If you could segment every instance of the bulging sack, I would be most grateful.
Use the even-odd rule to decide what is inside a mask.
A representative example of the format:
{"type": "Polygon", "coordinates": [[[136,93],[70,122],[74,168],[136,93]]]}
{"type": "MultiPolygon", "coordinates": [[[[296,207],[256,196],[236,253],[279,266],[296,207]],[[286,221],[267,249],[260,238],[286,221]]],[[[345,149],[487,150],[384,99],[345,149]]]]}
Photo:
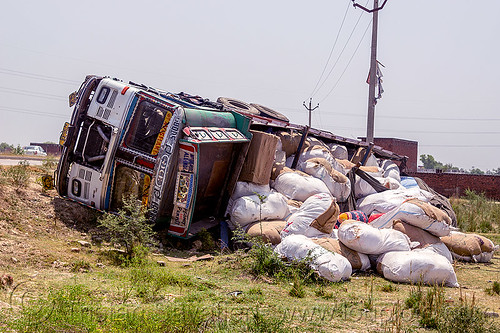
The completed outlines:
{"type": "Polygon", "coordinates": [[[429,285],[444,285],[450,287],[459,287],[456,276],[451,263],[444,257],[428,249],[418,249],[410,251],[406,251],[388,252],[380,256],[377,260],[377,271],[385,278],[394,282],[413,283],[423,283],[429,285]]]}
{"type": "Polygon", "coordinates": [[[434,235],[439,237],[448,235],[450,231],[451,219],[444,211],[427,203],[417,199],[408,199],[398,207],[385,214],[372,222],[370,225],[377,228],[388,228],[392,227],[393,221],[398,219],[419,228],[425,230],[434,235]]]}
{"type": "MultiPolygon", "coordinates": [[[[356,199],[364,198],[369,195],[377,193],[377,191],[367,182],[360,177],[356,175],[355,188],[356,199]]],[[[369,173],[372,177],[382,185],[388,189],[393,190],[404,188],[398,181],[392,178],[388,177],[384,178],[385,177],[374,176],[374,173],[369,173]]]]}
{"type": "Polygon", "coordinates": [[[332,233],[334,225],[339,215],[340,210],[334,198],[329,193],[321,193],[309,197],[300,207],[297,211],[288,217],[286,226],[281,233],[281,237],[284,238],[293,234],[298,234],[305,235],[309,237],[325,237],[332,233]]]}
{"type": "Polygon", "coordinates": [[[391,229],[378,229],[362,222],[351,220],[349,220],[342,223],[338,230],[338,238],[347,247],[361,253],[377,255],[393,251],[410,251],[410,242],[409,237],[398,231],[391,229]]]}
{"type": "Polygon", "coordinates": [[[472,262],[490,262],[495,252],[498,248],[498,245],[496,245],[489,239],[480,235],[474,234],[468,234],[456,231],[451,231],[449,235],[441,238],[441,239],[451,252],[454,258],[461,261],[472,262]]]}
{"type": "Polygon", "coordinates": [[[337,239],[328,237],[324,238],[312,238],[313,242],[321,246],[329,251],[339,254],[347,258],[351,265],[353,270],[359,270],[364,271],[368,270],[371,266],[370,261],[367,255],[362,253],[357,252],[349,248],[344,245],[337,239]]]}
{"type": "Polygon", "coordinates": [[[230,213],[230,218],[232,228],[244,227],[253,222],[261,220],[282,220],[287,216],[289,211],[286,198],[278,192],[271,192],[264,200],[262,203],[257,195],[245,196],[241,197],[234,201],[230,213]]]}
{"type": "Polygon", "coordinates": [[[275,180],[273,184],[274,189],[288,198],[295,200],[304,201],[312,195],[320,193],[331,193],[324,182],[317,178],[308,175],[304,173],[295,171],[296,172],[285,172],[280,174],[275,180]]]}
{"type": "Polygon", "coordinates": [[[335,197],[340,202],[346,201],[351,191],[350,179],[340,172],[332,168],[331,164],[326,159],[320,158],[312,158],[300,164],[298,169],[308,174],[323,181],[327,187],[331,195],[335,197]]]}
{"type": "Polygon", "coordinates": [[[348,158],[348,151],[346,147],[342,145],[332,144],[334,143],[330,144],[327,144],[327,145],[330,150],[330,152],[335,159],[347,160],[348,158]]]}
{"type": "Polygon", "coordinates": [[[396,180],[399,183],[401,183],[400,171],[398,166],[393,161],[389,160],[384,160],[380,162],[380,167],[384,170],[383,173],[383,177],[389,177],[396,180]]]}
{"type": "Polygon", "coordinates": [[[260,185],[249,182],[238,181],[236,184],[235,188],[231,197],[231,199],[235,200],[244,196],[249,196],[257,194],[266,196],[270,194],[271,190],[270,186],[268,184],[262,185],[260,185]]]}
{"type": "Polygon", "coordinates": [[[406,199],[415,198],[427,202],[433,198],[433,194],[418,188],[413,188],[411,189],[405,189],[389,190],[382,192],[369,195],[364,198],[357,201],[357,209],[362,210],[365,214],[370,215],[373,213],[386,213],[395,208],[399,207],[406,199]]]}
{"type": "Polygon", "coordinates": [[[270,221],[266,221],[254,222],[248,225],[246,230],[246,234],[251,237],[256,237],[261,238],[264,242],[269,243],[273,245],[277,245],[281,242],[281,238],[280,234],[281,230],[285,227],[287,221],[279,220],[274,220],[270,221]]]}
{"type": "Polygon", "coordinates": [[[298,260],[309,259],[311,260],[309,264],[312,269],[318,272],[320,276],[332,282],[336,282],[349,279],[352,273],[352,269],[351,265],[347,259],[341,255],[328,251],[305,236],[301,235],[292,235],[282,240],[282,241],[275,249],[276,253],[291,260],[298,260]]]}
{"type": "Polygon", "coordinates": [[[429,248],[433,250],[437,253],[442,255],[450,261],[450,263],[453,263],[453,258],[451,253],[446,246],[439,237],[433,235],[428,232],[417,227],[411,225],[400,220],[394,220],[392,228],[399,231],[403,233],[409,237],[411,242],[416,242],[420,244],[414,248],[429,248]]]}

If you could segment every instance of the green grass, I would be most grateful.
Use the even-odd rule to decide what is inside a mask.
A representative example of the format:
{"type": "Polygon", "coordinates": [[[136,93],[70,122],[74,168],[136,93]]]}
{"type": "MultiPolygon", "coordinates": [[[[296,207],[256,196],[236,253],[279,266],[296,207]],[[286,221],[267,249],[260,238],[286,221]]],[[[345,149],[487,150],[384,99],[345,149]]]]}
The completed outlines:
{"type": "Polygon", "coordinates": [[[475,192],[467,189],[465,193],[465,196],[459,199],[453,198],[450,200],[454,211],[457,217],[458,227],[465,232],[478,232],[485,233],[500,232],[500,204],[487,198],[484,194],[475,192]]]}

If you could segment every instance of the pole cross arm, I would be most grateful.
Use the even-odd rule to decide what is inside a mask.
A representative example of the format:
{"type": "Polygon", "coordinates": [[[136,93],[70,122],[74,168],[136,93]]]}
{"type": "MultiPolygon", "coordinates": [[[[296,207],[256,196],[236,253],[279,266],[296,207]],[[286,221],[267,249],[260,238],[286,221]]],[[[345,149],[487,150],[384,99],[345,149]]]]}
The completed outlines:
{"type": "Polygon", "coordinates": [[[381,6],[376,8],[370,9],[367,8],[355,2],[355,0],[352,0],[353,4],[353,5],[355,8],[358,7],[369,13],[372,13],[380,10],[383,9],[383,8],[388,0],[385,0],[381,6]]]}

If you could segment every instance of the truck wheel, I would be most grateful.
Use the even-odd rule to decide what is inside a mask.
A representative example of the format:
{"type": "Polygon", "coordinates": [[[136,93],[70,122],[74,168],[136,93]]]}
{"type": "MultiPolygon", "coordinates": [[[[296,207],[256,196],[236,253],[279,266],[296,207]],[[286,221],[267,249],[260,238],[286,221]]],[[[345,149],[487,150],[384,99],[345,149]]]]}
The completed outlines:
{"type": "Polygon", "coordinates": [[[252,103],[252,104],[249,105],[252,106],[258,110],[259,110],[261,115],[267,117],[287,122],[289,122],[289,119],[284,115],[274,110],[262,105],[252,103]]]}
{"type": "Polygon", "coordinates": [[[232,110],[239,112],[255,115],[260,115],[260,111],[256,109],[256,108],[245,102],[230,98],[223,97],[219,97],[216,101],[222,104],[226,107],[232,110]]]}

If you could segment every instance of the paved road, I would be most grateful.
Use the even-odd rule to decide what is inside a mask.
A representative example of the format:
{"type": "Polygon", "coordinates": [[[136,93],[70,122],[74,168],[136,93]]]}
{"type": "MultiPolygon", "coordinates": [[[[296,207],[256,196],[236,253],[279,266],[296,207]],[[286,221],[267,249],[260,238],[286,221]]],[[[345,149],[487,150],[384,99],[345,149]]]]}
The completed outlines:
{"type": "Polygon", "coordinates": [[[0,165],[16,165],[21,161],[27,160],[28,161],[30,165],[42,165],[44,159],[23,158],[13,158],[11,157],[7,158],[2,158],[4,157],[0,158],[0,165]]]}

